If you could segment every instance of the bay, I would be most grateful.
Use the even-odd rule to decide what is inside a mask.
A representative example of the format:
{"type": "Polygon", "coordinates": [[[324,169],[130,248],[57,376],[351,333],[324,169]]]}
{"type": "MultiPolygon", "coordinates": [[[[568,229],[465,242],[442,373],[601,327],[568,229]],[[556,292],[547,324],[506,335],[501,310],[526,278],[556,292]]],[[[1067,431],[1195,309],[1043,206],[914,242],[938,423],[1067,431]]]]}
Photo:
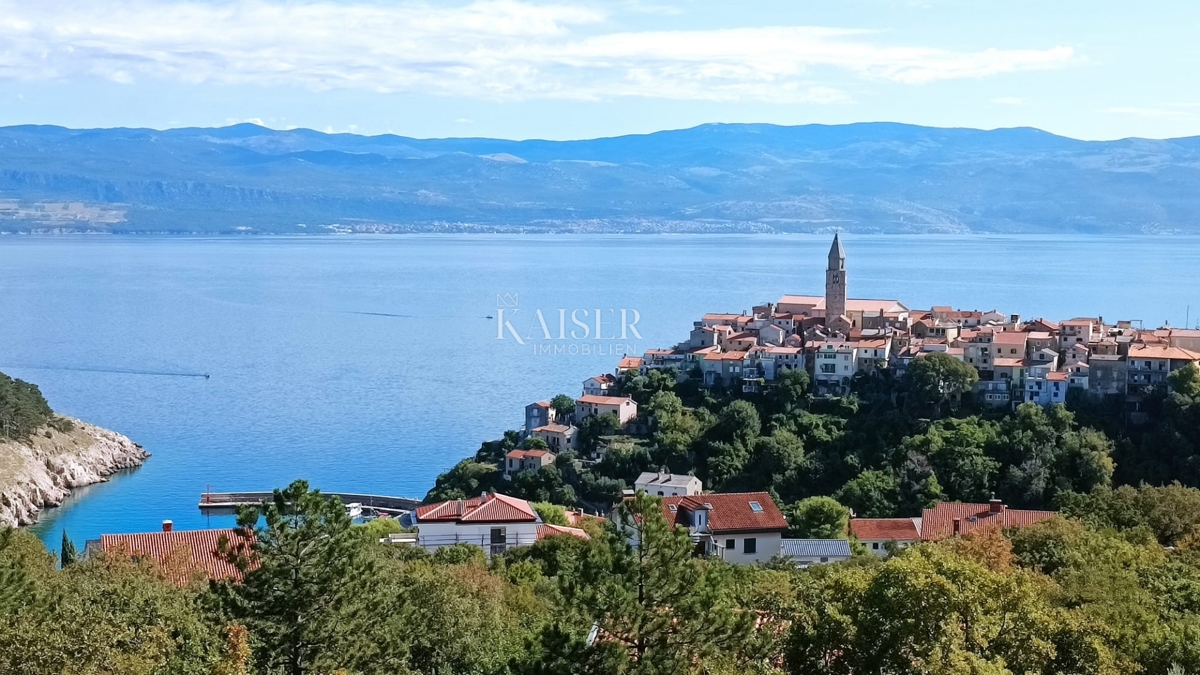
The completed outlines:
{"type": "MultiPolygon", "coordinates": [[[[607,235],[588,236],[412,235],[383,237],[0,237],[0,371],[38,384],[57,411],[127,434],[154,454],[143,467],[77,493],[63,507],[46,510],[35,530],[55,549],[65,528],[78,545],[103,533],[150,531],[171,518],[179,529],[228,526],[232,517],[203,517],[196,506],[203,491],[266,490],[302,477],[321,489],[422,497],[438,473],[477,450],[479,442],[520,426],[524,404],[560,393],[578,394],[583,379],[612,369],[621,355],[676,344],[705,311],[739,312],[787,293],[822,294],[829,236],[607,235]],[[637,327],[618,340],[620,309],[637,327]],[[588,339],[569,318],[587,309],[588,339]],[[605,310],[601,340],[594,336],[595,309],[605,310]],[[540,309],[553,339],[547,340],[534,314],[540,309]],[[559,310],[563,310],[565,339],[559,339],[559,310]]],[[[1200,237],[958,236],[845,236],[851,297],[896,298],[913,308],[945,305],[1059,319],[1083,315],[1181,325],[1200,316],[1200,237]]]]}

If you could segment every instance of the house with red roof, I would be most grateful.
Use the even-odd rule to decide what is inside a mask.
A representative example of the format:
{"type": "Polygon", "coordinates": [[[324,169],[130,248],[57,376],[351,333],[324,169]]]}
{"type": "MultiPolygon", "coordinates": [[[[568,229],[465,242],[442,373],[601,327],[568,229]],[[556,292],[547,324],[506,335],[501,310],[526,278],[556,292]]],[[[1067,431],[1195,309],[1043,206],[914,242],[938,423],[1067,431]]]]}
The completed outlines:
{"type": "Polygon", "coordinates": [[[528,471],[537,471],[545,466],[553,465],[557,455],[547,450],[537,449],[529,450],[515,449],[505,454],[504,477],[511,480],[516,474],[528,471]]]}
{"type": "Polygon", "coordinates": [[[608,396],[616,394],[617,385],[617,381],[616,377],[608,373],[589,378],[583,382],[583,391],[584,395],[597,396],[608,396]]]}
{"type": "Polygon", "coordinates": [[[893,542],[901,548],[924,541],[936,541],[992,528],[1007,529],[1031,525],[1048,519],[1056,515],[1053,511],[1010,509],[994,496],[987,504],[974,503],[940,502],[933,507],[922,511],[921,518],[853,518],[850,522],[850,532],[868,547],[871,553],[882,556],[887,554],[887,542],[893,542]]]}
{"type": "Polygon", "coordinates": [[[612,396],[584,395],[576,400],[575,419],[577,423],[592,415],[602,415],[612,413],[617,415],[619,423],[623,426],[637,417],[637,404],[630,397],[612,396]]]}
{"type": "Polygon", "coordinates": [[[182,587],[198,579],[221,580],[225,579],[240,580],[242,576],[238,568],[218,554],[221,539],[225,538],[231,546],[245,543],[245,538],[240,535],[236,529],[216,529],[185,531],[174,531],[172,521],[163,521],[162,530],[158,532],[125,534],[104,534],[97,540],[88,542],[87,551],[89,555],[98,552],[107,555],[118,555],[141,559],[151,559],[161,565],[174,583],[182,587]]]}
{"type": "Polygon", "coordinates": [[[418,530],[417,545],[432,553],[441,547],[464,543],[479,547],[489,556],[502,555],[510,548],[530,545],[546,537],[563,535],[589,539],[588,535],[582,529],[545,524],[527,501],[500,494],[492,493],[469,499],[452,500],[418,507],[412,515],[418,530]]]}
{"type": "Polygon", "coordinates": [[[900,549],[921,541],[920,526],[922,518],[855,518],[850,521],[850,531],[873,555],[886,556],[889,551],[887,545],[890,541],[900,549]]]}
{"type": "Polygon", "coordinates": [[[733,564],[748,564],[768,561],[781,553],[782,539],[788,528],[787,521],[768,493],[763,492],[745,493],[706,494],[664,497],[662,501],[663,516],[672,527],[687,529],[698,553],[718,557],[733,564]]]}

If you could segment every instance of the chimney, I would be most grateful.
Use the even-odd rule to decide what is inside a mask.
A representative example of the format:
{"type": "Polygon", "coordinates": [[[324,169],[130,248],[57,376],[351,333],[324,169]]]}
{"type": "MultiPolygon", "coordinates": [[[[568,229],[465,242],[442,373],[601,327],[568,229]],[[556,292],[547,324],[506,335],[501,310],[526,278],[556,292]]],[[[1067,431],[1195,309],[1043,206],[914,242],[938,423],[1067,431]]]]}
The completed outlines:
{"type": "Polygon", "coordinates": [[[173,532],[173,522],[170,520],[163,520],[162,523],[162,532],[173,532]]]}
{"type": "Polygon", "coordinates": [[[989,501],[989,512],[992,514],[999,514],[1004,512],[1005,508],[1004,504],[999,499],[995,497],[994,492],[989,501]]]}
{"type": "Polygon", "coordinates": [[[953,537],[959,537],[961,533],[961,518],[953,518],[953,537]]]}

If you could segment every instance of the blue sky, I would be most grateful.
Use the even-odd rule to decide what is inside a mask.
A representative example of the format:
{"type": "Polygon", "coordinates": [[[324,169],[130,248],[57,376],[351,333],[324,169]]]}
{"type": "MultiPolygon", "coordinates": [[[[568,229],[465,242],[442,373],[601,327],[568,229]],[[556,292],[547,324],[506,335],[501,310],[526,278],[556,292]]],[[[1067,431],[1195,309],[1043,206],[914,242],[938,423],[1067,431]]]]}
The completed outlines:
{"type": "Polygon", "coordinates": [[[885,120],[939,126],[1001,127],[1031,126],[1082,139],[1200,135],[1200,43],[1193,34],[1200,23],[1200,3],[1051,0],[972,1],[826,0],[707,2],[676,0],[422,2],[266,0],[0,0],[0,124],[44,123],[71,126],[217,126],[249,120],[280,128],[296,127],[428,137],[585,138],[686,127],[707,122],[838,123],[885,120]]]}

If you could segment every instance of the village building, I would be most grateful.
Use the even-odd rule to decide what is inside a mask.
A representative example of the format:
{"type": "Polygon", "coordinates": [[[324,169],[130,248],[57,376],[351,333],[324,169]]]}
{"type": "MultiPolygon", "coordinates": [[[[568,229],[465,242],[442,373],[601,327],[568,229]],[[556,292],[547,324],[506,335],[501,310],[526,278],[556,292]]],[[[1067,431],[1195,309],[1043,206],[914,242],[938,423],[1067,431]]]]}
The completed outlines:
{"type": "Polygon", "coordinates": [[[589,396],[608,396],[616,394],[617,382],[616,378],[612,374],[606,373],[589,378],[583,382],[583,394],[589,396]]]}
{"type": "Polygon", "coordinates": [[[554,423],[557,417],[556,412],[549,401],[539,401],[525,406],[525,422],[522,431],[522,436],[527,437],[534,429],[554,423]]]}
{"type": "Polygon", "coordinates": [[[241,580],[241,571],[218,553],[222,538],[231,546],[247,543],[236,529],[214,529],[183,531],[174,530],[172,520],[163,521],[161,532],[126,534],[104,534],[97,540],[89,541],[85,548],[85,556],[100,553],[108,555],[118,555],[136,559],[151,559],[160,565],[172,582],[179,586],[184,586],[199,580],[241,580]]]}
{"type": "Polygon", "coordinates": [[[667,497],[697,495],[702,493],[702,483],[699,478],[692,475],[672,474],[661,472],[642,472],[635,481],[635,490],[642,491],[654,496],[667,497]]]}
{"type": "Polygon", "coordinates": [[[885,557],[889,552],[889,548],[901,549],[920,542],[921,538],[920,530],[921,518],[853,518],[850,522],[850,533],[864,545],[871,554],[885,557]]]}
{"type": "Polygon", "coordinates": [[[1165,386],[1170,373],[1190,363],[1200,363],[1200,353],[1180,348],[1161,345],[1143,345],[1131,345],[1127,357],[1127,393],[1134,395],[1142,395],[1148,388],[1165,386]]]}
{"type": "Polygon", "coordinates": [[[961,536],[991,528],[1007,529],[1031,525],[1047,520],[1057,514],[1051,511],[1010,509],[1000,500],[993,497],[988,503],[940,502],[931,508],[924,509],[920,518],[853,518],[850,522],[850,530],[873,554],[882,556],[887,554],[887,542],[894,542],[899,549],[924,541],[935,541],[961,536]]]}
{"type": "Polygon", "coordinates": [[[527,546],[547,537],[564,535],[588,539],[588,535],[581,529],[545,524],[527,501],[504,495],[492,493],[469,499],[452,500],[418,507],[412,516],[418,530],[417,545],[431,553],[445,546],[467,544],[479,547],[490,557],[505,554],[509,549],[519,546],[527,546]]]}
{"type": "Polygon", "coordinates": [[[533,429],[531,436],[544,440],[551,451],[558,452],[575,449],[578,429],[572,425],[550,424],[533,429]]]}
{"type": "Polygon", "coordinates": [[[576,400],[575,418],[578,423],[588,417],[594,415],[615,414],[618,418],[619,423],[622,427],[637,417],[637,404],[629,397],[585,395],[576,400]]]}
{"type": "Polygon", "coordinates": [[[782,539],[780,555],[802,569],[819,564],[830,564],[849,560],[852,555],[848,539],[782,539]]]}
{"type": "Polygon", "coordinates": [[[767,492],[753,492],[664,497],[662,501],[663,516],[672,527],[687,529],[698,554],[716,557],[734,564],[748,564],[766,562],[781,554],[783,536],[788,528],[788,523],[767,492]]]}
{"type": "Polygon", "coordinates": [[[547,450],[537,449],[529,450],[515,449],[505,454],[504,473],[505,479],[511,479],[517,474],[529,471],[535,472],[546,466],[553,465],[556,458],[555,454],[547,450]]]}

